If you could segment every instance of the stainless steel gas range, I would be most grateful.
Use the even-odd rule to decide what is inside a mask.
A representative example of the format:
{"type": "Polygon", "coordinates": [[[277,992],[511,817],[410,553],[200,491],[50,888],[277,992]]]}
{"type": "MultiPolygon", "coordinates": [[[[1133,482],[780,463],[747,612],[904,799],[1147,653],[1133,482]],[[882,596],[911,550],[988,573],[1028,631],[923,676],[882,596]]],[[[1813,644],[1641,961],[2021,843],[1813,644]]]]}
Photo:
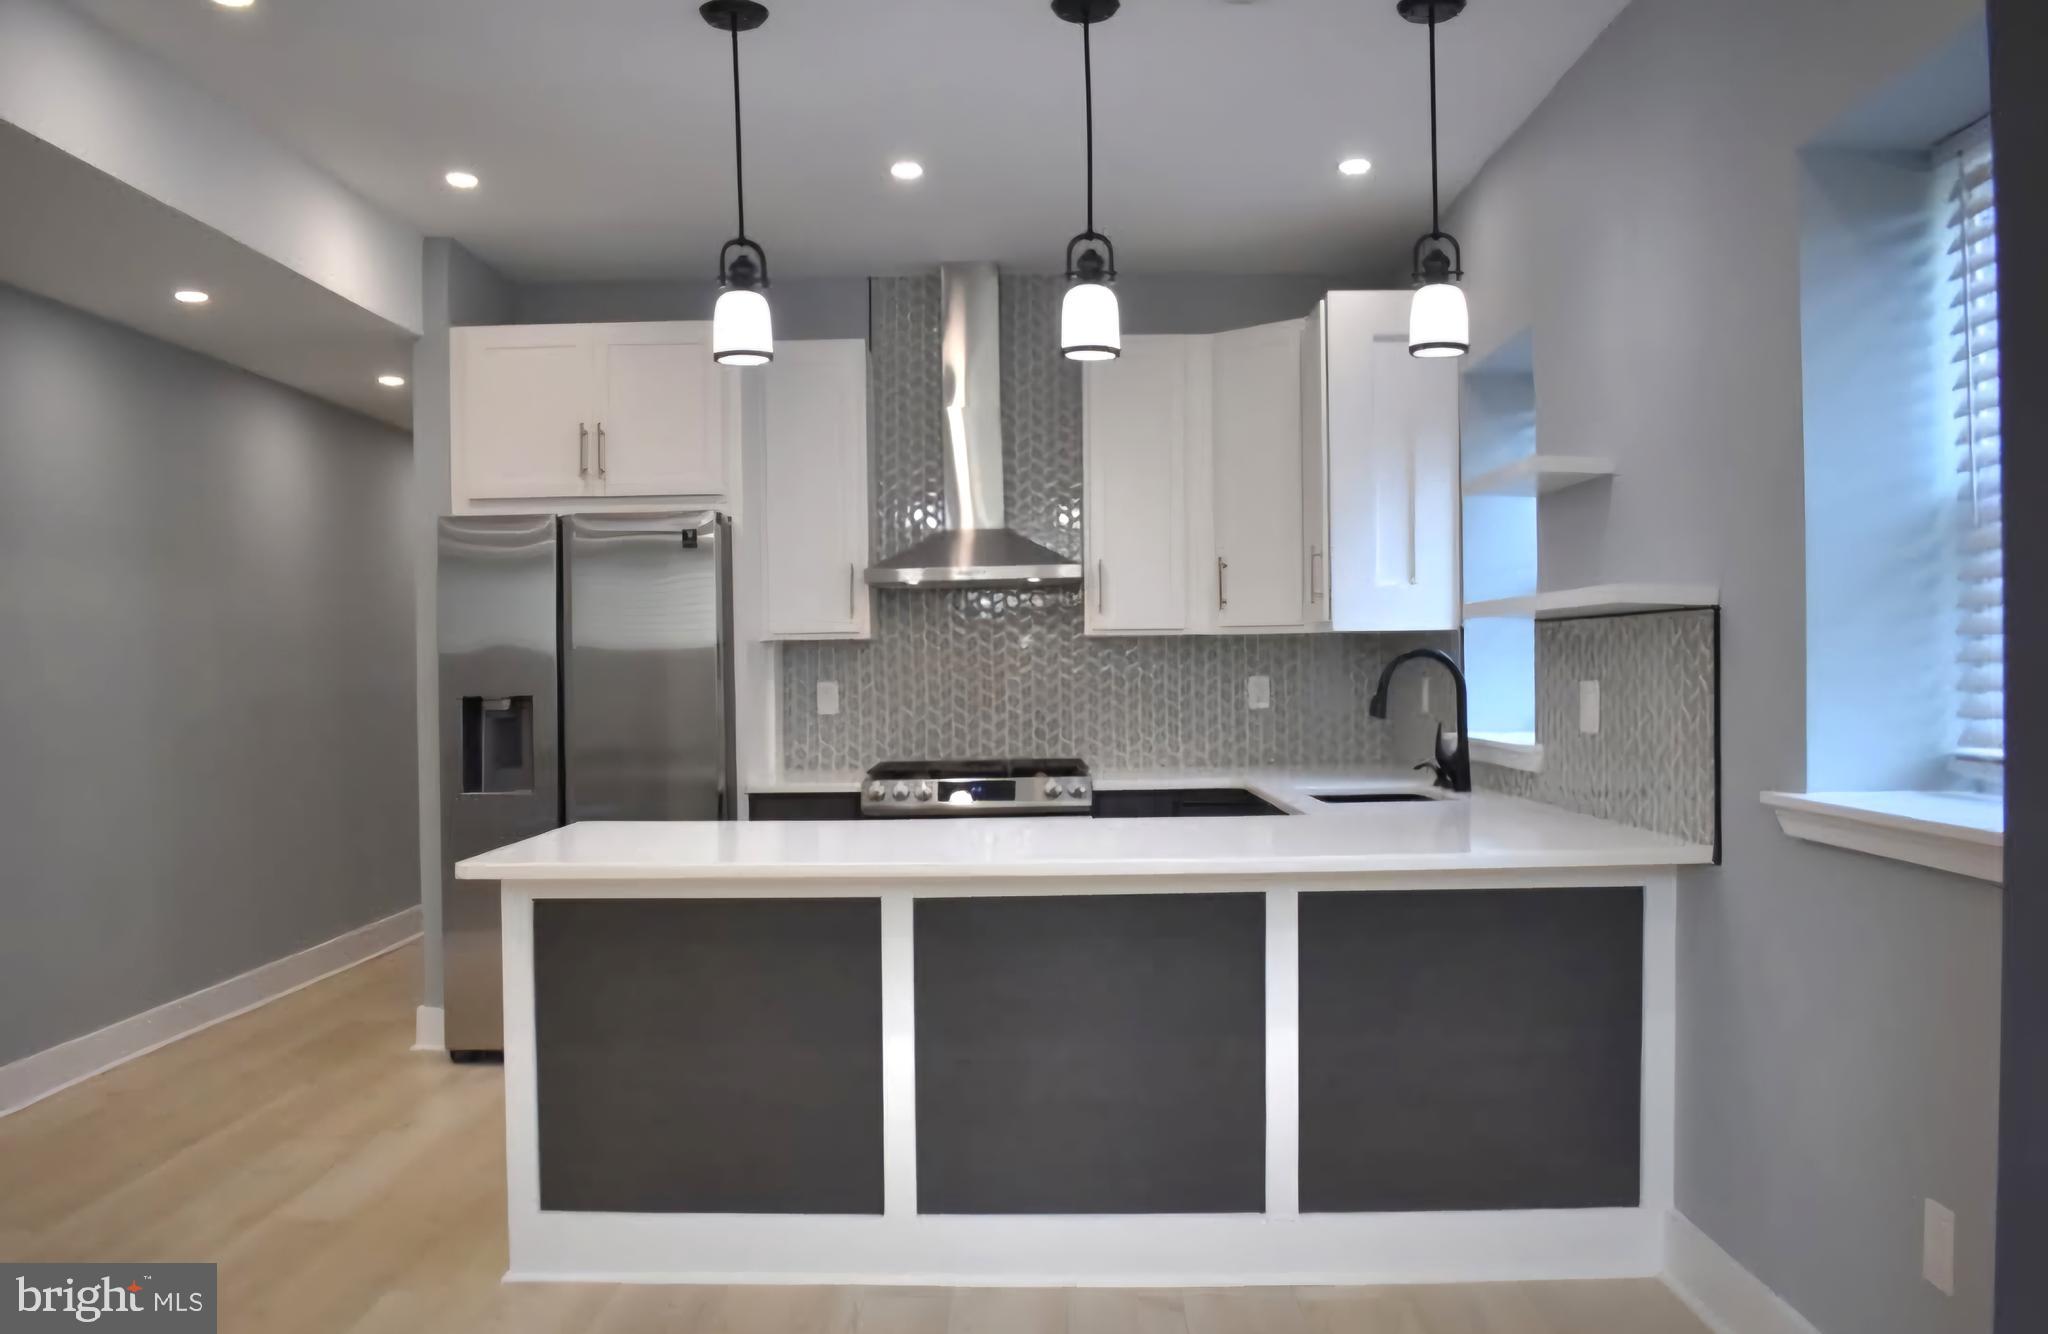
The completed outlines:
{"type": "Polygon", "coordinates": [[[1046,815],[1090,815],[1093,807],[1093,786],[1086,763],[1077,759],[977,759],[944,761],[888,761],[868,769],[859,806],[864,817],[950,817],[1046,815]]]}

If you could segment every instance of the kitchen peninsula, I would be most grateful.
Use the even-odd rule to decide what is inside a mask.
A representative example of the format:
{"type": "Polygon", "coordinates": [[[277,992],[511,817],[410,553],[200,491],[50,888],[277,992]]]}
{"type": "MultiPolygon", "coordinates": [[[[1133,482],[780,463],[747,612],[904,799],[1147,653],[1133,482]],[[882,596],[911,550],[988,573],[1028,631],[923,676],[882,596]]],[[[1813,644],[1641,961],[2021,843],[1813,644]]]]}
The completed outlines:
{"type": "Polygon", "coordinates": [[[510,1276],[731,1282],[1284,1283],[1656,1274],[1672,1189],[1675,867],[1711,861],[1713,849],[1500,795],[1327,805],[1317,795],[1368,789],[1359,777],[1252,774],[1238,781],[1286,815],[1246,818],[576,824],[461,862],[461,880],[502,882],[510,1276]]]}

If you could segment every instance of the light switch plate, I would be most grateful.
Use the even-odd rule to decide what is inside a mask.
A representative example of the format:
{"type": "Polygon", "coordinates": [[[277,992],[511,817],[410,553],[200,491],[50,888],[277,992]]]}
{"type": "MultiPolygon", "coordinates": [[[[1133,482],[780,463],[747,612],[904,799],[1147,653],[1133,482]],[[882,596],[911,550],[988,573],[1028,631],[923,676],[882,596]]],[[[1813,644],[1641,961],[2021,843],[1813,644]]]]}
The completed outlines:
{"type": "Polygon", "coordinates": [[[1247,678],[1247,704],[1251,710],[1263,710],[1271,707],[1271,685],[1269,676],[1258,675],[1247,678]]]}
{"type": "Polygon", "coordinates": [[[1954,1296],[1954,1256],[1956,1219],[1953,1211],[1931,1199],[1925,1199],[1923,1216],[1923,1278],[1946,1295],[1954,1296]]]}
{"type": "Polygon", "coordinates": [[[816,688],[816,713],[821,716],[834,716],[840,712],[840,690],[837,681],[819,681],[816,688]]]}
{"type": "Polygon", "coordinates": [[[1579,682],[1579,729],[1584,734],[1597,734],[1600,729],[1600,696],[1598,679],[1579,682]]]}

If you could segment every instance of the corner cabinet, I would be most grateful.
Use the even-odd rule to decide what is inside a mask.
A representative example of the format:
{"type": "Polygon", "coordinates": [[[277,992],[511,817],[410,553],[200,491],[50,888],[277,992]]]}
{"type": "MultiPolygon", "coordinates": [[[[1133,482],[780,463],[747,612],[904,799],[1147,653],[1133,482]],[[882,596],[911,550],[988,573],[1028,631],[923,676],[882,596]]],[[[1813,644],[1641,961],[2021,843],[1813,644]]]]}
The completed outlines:
{"type": "Polygon", "coordinates": [[[1407,352],[1408,293],[1401,291],[1331,292],[1323,305],[1326,370],[1325,416],[1331,627],[1341,631],[1455,630],[1461,624],[1459,363],[1454,359],[1416,359],[1407,352]]]}
{"type": "Polygon", "coordinates": [[[753,373],[745,403],[748,451],[758,466],[759,483],[751,488],[762,573],[763,633],[769,639],[866,638],[870,632],[870,591],[863,578],[869,555],[869,525],[866,342],[859,340],[782,341],[773,362],[753,373]]]}
{"type": "Polygon", "coordinates": [[[662,323],[466,327],[451,331],[451,484],[457,509],[506,501],[662,497],[731,502],[737,473],[737,378],[711,361],[707,322],[662,323]]]}
{"type": "Polygon", "coordinates": [[[1085,369],[1087,631],[1095,635],[1244,634],[1455,629],[1459,623],[1459,407],[1456,363],[1412,359],[1406,349],[1408,292],[1332,292],[1307,318],[1205,335],[1127,337],[1122,358],[1085,369]]]}

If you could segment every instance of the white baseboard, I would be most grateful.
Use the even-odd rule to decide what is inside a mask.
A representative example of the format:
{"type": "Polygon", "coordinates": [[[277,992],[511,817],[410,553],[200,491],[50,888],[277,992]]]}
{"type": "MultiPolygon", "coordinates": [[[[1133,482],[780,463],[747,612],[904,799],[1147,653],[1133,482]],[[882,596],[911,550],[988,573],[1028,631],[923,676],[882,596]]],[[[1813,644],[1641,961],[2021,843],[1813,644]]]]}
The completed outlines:
{"type": "Polygon", "coordinates": [[[416,1025],[415,1042],[410,1050],[417,1051],[445,1052],[445,1012],[442,1007],[422,1005],[416,1008],[416,1025]]]}
{"type": "Polygon", "coordinates": [[[97,1074],[317,982],[419,938],[422,912],[418,905],[122,1021],[0,1067],[0,1116],[5,1116],[97,1074]]]}
{"type": "Polygon", "coordinates": [[[1789,1304],[1675,1209],[1667,1219],[1665,1284],[1716,1334],[1819,1334],[1818,1330],[1789,1304]]]}

